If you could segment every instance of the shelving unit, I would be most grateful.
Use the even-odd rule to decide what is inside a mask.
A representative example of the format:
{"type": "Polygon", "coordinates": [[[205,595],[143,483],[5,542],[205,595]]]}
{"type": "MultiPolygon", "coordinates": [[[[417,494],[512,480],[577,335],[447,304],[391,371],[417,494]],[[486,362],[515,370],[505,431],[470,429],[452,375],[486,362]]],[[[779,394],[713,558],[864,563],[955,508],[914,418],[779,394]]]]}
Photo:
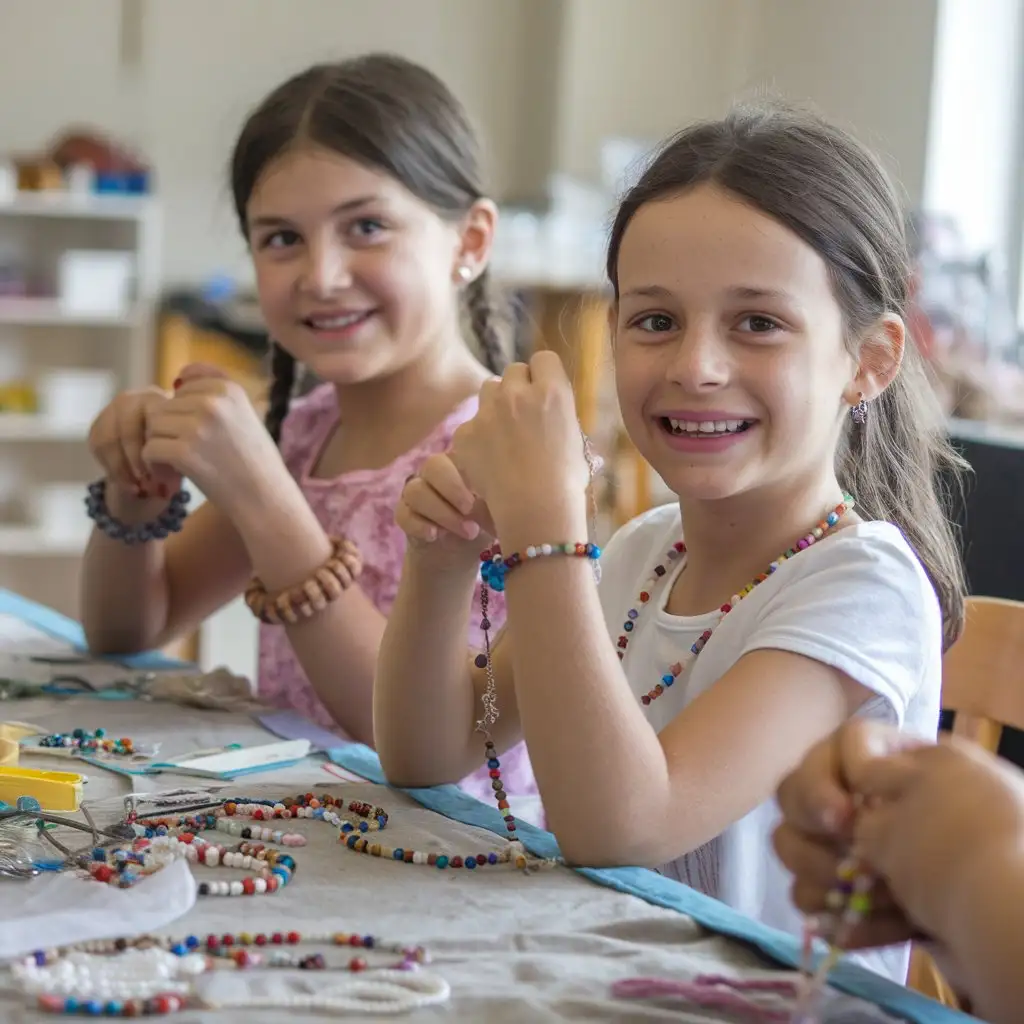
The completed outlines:
{"type": "MultiPolygon", "coordinates": [[[[158,202],[152,198],[39,192],[0,198],[0,268],[15,263],[34,286],[32,298],[0,296],[0,387],[16,383],[37,384],[49,370],[109,371],[115,391],[146,386],[154,380],[154,314],[159,288],[160,219],[158,202]],[[69,250],[94,250],[132,253],[134,269],[130,302],[123,311],[96,314],[69,309],[58,295],[58,265],[61,254],[69,250]]],[[[82,509],[62,519],[68,524],[61,530],[47,529],[39,519],[38,499],[48,485],[65,485],[72,494],[97,474],[86,444],[88,423],[40,412],[0,412],[0,585],[78,617],[78,568],[90,527],[82,509]]]]}

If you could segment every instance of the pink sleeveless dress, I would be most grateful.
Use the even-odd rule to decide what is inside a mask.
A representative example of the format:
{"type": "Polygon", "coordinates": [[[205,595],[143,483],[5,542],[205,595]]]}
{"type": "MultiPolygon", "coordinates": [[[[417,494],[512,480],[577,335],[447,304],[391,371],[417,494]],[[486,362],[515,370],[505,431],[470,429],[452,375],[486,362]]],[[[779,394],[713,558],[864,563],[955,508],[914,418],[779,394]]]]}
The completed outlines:
{"type": "MultiPolygon", "coordinates": [[[[476,396],[459,405],[420,443],[384,468],[350,472],[333,479],[313,479],[311,473],[319,455],[340,417],[336,390],[326,383],[293,403],[282,429],[281,448],[283,459],[326,532],[349,537],[359,546],[365,564],[359,585],[382,614],[389,614],[397,594],[406,546],[405,535],[394,521],[394,511],[406,481],[430,455],[447,451],[456,428],[476,415],[476,396]]],[[[318,698],[291,647],[284,627],[263,624],[260,628],[258,688],[261,699],[274,706],[296,711],[340,737],[349,740],[318,698]]],[[[501,755],[503,781],[515,814],[528,821],[543,824],[539,794],[524,743],[501,755]]],[[[483,762],[483,744],[481,740],[481,768],[459,783],[463,790],[493,806],[491,779],[483,762]]],[[[480,590],[478,583],[466,648],[482,649],[480,590]]],[[[489,617],[497,629],[504,621],[505,609],[499,595],[491,594],[489,617]]]]}

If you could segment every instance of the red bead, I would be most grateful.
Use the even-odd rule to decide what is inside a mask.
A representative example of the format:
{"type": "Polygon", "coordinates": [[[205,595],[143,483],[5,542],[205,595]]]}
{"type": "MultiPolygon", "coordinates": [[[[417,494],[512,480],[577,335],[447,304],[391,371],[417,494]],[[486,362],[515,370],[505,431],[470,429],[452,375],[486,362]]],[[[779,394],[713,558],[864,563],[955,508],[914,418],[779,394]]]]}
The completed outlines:
{"type": "Polygon", "coordinates": [[[219,939],[214,935],[212,934],[207,937],[206,942],[207,947],[212,950],[216,949],[219,945],[219,939]]]}
{"type": "Polygon", "coordinates": [[[97,880],[105,883],[110,881],[114,874],[114,870],[110,866],[103,864],[97,864],[92,873],[97,880]]]}
{"type": "Polygon", "coordinates": [[[221,943],[226,947],[231,947],[234,943],[234,939],[233,934],[227,933],[222,936],[221,943]]]}
{"type": "Polygon", "coordinates": [[[348,943],[350,946],[358,948],[362,946],[362,937],[354,934],[349,938],[348,943]]]}
{"type": "Polygon", "coordinates": [[[365,970],[367,966],[366,960],[361,957],[353,957],[349,963],[349,969],[354,972],[357,972],[365,970]]]}
{"type": "Polygon", "coordinates": [[[264,933],[260,933],[255,936],[254,942],[258,946],[263,946],[267,944],[268,938],[264,933]]]}
{"type": "Polygon", "coordinates": [[[490,769],[489,774],[490,778],[495,779],[500,778],[501,774],[499,769],[490,769]]]}
{"type": "Polygon", "coordinates": [[[731,611],[732,607],[731,603],[726,603],[721,606],[720,611],[725,614],[731,611]]]}
{"type": "Polygon", "coordinates": [[[287,934],[287,940],[289,944],[298,944],[301,940],[299,933],[292,931],[287,934]]]}
{"type": "Polygon", "coordinates": [[[284,940],[282,933],[277,932],[272,934],[271,941],[274,944],[282,944],[284,940]]]}
{"type": "Polygon", "coordinates": [[[261,809],[257,809],[253,812],[252,817],[255,820],[264,820],[264,814],[261,809]]]}
{"type": "Polygon", "coordinates": [[[253,895],[255,892],[255,886],[254,879],[248,877],[242,880],[243,893],[247,895],[253,895]]]}
{"type": "Polygon", "coordinates": [[[644,591],[639,594],[639,600],[643,603],[647,603],[650,599],[650,593],[644,591]]]}
{"type": "Polygon", "coordinates": [[[459,868],[463,867],[463,858],[460,856],[455,856],[450,859],[450,866],[453,868],[459,868]]]}

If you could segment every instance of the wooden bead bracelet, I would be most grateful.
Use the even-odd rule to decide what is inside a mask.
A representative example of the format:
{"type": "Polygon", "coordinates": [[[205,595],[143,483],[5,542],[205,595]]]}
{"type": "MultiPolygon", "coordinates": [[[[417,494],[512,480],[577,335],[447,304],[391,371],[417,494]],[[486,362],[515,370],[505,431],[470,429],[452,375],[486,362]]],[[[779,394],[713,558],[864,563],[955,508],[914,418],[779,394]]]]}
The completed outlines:
{"type": "Polygon", "coordinates": [[[270,624],[294,624],[313,617],[334,601],[358,579],[362,571],[362,559],[356,544],[345,538],[331,537],[332,553],[328,560],[304,582],[286,589],[271,597],[261,580],[255,576],[244,594],[247,607],[260,621],[270,624]]]}

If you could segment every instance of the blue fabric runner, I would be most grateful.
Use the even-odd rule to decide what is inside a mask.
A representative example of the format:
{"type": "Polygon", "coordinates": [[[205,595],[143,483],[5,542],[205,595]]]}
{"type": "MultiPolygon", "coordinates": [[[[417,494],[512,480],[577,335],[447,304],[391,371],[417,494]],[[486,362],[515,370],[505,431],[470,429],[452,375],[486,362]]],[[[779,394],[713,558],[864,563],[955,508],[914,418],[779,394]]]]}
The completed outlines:
{"type": "MultiPolygon", "coordinates": [[[[793,968],[800,962],[800,944],[797,939],[753,920],[714,899],[648,869],[631,867],[610,869],[576,868],[581,875],[599,884],[639,898],[651,904],[683,913],[710,931],[749,943],[773,960],[793,968]]],[[[870,1002],[915,1024],[954,1024],[958,1022],[977,1022],[973,1017],[944,1006],[852,963],[839,963],[831,977],[831,984],[837,989],[870,1002]]],[[[461,823],[485,828],[499,835],[506,835],[504,823],[497,810],[479,801],[452,785],[432,788],[401,790],[422,805],[461,823]]],[[[372,782],[387,784],[375,753],[363,745],[353,744],[328,751],[332,761],[372,782]]],[[[559,856],[554,835],[524,822],[517,822],[518,832],[525,846],[536,856],[548,858],[559,856]]]]}

